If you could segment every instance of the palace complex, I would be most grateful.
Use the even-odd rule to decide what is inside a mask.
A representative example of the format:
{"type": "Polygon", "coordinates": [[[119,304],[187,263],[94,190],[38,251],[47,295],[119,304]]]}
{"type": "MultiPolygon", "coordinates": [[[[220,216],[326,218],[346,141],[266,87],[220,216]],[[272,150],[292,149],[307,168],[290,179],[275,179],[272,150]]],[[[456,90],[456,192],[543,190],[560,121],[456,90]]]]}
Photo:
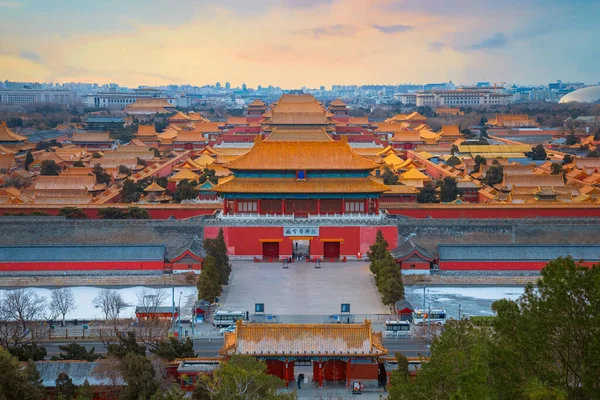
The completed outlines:
{"type": "MultiPolygon", "coordinates": [[[[593,157],[600,142],[592,135],[582,136],[576,145],[545,144],[543,153],[517,136],[560,138],[557,128],[544,128],[526,115],[496,115],[486,124],[488,139],[473,139],[473,132],[483,127],[460,127],[454,122],[463,112],[458,106],[441,108],[438,115],[444,122],[435,130],[430,119],[416,111],[394,115],[380,122],[364,117],[355,117],[346,103],[339,98],[326,105],[311,95],[289,93],[270,104],[256,99],[248,103],[246,114],[214,122],[197,112],[180,112],[163,98],[139,99],[125,106],[123,117],[104,117],[120,126],[130,124],[133,137],[126,144],[110,131],[95,131],[102,117],[89,117],[90,129],[81,123],[67,124],[72,131],[55,131],[43,136],[61,139],[47,146],[35,145],[43,134],[29,135],[0,123],[0,215],[68,215],[65,207],[75,208],[83,216],[94,219],[126,214],[131,206],[144,210],[151,219],[187,219],[200,216],[202,236],[212,238],[222,227],[232,259],[278,260],[296,255],[328,261],[363,259],[378,230],[382,231],[391,249],[397,249],[398,261],[404,269],[425,269],[434,264],[470,269],[474,265],[442,262],[442,250],[430,245],[426,253],[415,254],[399,232],[399,218],[446,220],[504,218],[512,219],[553,217],[580,218],[600,217],[600,158],[593,157]],[[419,195],[430,190],[425,205],[419,195]],[[406,246],[407,255],[397,246],[406,246]]],[[[128,271],[151,264],[123,259],[121,265],[128,271]]],[[[48,264],[53,269],[51,258],[35,260],[35,271],[48,264]]],[[[170,257],[162,265],[153,263],[149,270],[169,269],[170,257]]],[[[514,265],[530,265],[526,255],[514,265]]],[[[561,244],[547,239],[546,246],[561,244]]],[[[91,263],[83,269],[96,269],[91,263]]]]}

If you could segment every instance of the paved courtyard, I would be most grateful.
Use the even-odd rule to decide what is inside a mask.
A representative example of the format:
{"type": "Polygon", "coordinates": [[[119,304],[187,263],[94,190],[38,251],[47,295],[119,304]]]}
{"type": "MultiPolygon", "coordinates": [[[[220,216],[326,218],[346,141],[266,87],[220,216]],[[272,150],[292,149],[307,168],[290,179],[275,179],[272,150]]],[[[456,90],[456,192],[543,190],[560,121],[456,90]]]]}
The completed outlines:
{"type": "MultiPolygon", "coordinates": [[[[265,303],[265,313],[275,315],[320,316],[340,313],[340,303],[351,303],[351,314],[389,314],[388,308],[382,304],[367,262],[321,263],[321,269],[316,269],[314,263],[296,262],[289,265],[289,269],[284,269],[280,263],[232,262],[233,268],[229,286],[222,299],[221,309],[228,308],[253,312],[255,303],[265,303]]],[[[294,322],[285,318],[282,322],[294,322]]]]}

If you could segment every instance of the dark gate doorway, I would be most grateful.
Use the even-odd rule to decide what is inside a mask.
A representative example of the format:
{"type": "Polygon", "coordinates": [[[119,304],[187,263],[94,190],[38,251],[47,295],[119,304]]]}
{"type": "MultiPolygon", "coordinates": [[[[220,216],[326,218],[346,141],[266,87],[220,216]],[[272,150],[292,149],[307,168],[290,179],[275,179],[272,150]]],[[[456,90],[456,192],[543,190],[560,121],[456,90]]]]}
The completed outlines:
{"type": "Polygon", "coordinates": [[[278,259],[279,255],[279,242],[263,242],[262,246],[263,252],[263,257],[265,258],[278,259]]]}
{"type": "Polygon", "coordinates": [[[339,259],[340,255],[340,242],[325,242],[324,245],[324,258],[327,260],[331,258],[338,259],[339,259]]]}

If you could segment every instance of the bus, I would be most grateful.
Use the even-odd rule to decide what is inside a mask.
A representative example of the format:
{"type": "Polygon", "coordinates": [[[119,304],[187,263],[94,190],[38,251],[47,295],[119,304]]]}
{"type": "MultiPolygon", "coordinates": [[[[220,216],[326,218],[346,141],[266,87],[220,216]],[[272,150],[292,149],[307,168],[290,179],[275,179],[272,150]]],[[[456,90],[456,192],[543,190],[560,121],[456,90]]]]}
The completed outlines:
{"type": "Polygon", "coordinates": [[[385,324],[384,336],[388,337],[389,336],[403,336],[405,337],[410,335],[410,322],[408,321],[391,320],[387,320],[385,324]]]}
{"type": "Polygon", "coordinates": [[[241,311],[233,311],[229,309],[225,311],[215,311],[213,321],[213,326],[218,327],[227,327],[235,324],[237,320],[245,320],[245,312],[241,311]]]}
{"type": "Polygon", "coordinates": [[[424,309],[416,308],[412,314],[413,322],[414,323],[420,326],[430,323],[436,325],[445,325],[447,316],[445,309],[433,309],[435,308],[428,309],[424,309]]]}

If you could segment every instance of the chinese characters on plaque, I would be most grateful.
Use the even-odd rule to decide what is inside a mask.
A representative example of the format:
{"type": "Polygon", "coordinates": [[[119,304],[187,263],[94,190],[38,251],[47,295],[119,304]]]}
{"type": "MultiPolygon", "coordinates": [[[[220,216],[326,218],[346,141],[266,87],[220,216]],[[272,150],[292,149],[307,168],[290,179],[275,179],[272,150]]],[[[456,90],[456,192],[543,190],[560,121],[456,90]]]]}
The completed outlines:
{"type": "Polygon", "coordinates": [[[283,235],[286,236],[318,236],[319,234],[319,227],[285,227],[284,225],[283,230],[283,235]]]}

